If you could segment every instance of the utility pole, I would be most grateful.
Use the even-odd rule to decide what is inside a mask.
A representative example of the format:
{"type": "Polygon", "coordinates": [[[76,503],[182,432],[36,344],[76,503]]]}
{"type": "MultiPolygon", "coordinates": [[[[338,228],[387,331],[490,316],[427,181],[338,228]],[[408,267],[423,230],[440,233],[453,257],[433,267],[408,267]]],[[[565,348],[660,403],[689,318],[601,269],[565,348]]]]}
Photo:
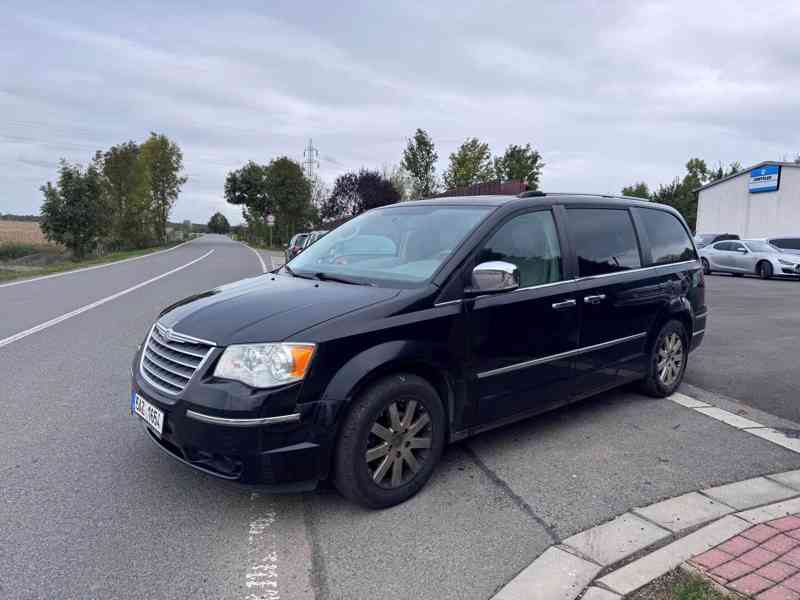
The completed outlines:
{"type": "Polygon", "coordinates": [[[303,154],[303,165],[306,177],[310,180],[314,180],[315,173],[319,166],[319,151],[313,144],[312,139],[309,139],[308,145],[306,147],[303,154]]]}

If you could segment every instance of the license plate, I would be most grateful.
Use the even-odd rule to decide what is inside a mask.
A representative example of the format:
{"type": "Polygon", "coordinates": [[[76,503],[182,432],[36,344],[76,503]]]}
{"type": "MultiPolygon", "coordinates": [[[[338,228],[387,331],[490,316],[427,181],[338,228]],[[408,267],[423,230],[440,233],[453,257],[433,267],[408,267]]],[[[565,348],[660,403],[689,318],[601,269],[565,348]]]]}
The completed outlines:
{"type": "Polygon", "coordinates": [[[144,420],[151,429],[155,431],[159,435],[161,435],[163,428],[164,414],[161,410],[145,400],[139,395],[134,393],[133,406],[134,412],[144,420]]]}

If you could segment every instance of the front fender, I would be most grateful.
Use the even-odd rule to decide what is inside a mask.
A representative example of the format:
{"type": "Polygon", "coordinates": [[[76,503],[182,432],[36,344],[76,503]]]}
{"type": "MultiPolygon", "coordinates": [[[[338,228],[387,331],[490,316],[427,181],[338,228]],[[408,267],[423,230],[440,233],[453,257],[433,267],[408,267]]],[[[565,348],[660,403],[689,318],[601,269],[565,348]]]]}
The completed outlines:
{"type": "Polygon", "coordinates": [[[453,417],[454,397],[457,389],[463,391],[464,385],[463,379],[457,375],[453,366],[445,361],[453,354],[446,344],[427,343],[411,340],[394,340],[374,346],[354,356],[338,370],[323,392],[322,399],[327,405],[336,407],[336,421],[359,392],[372,381],[385,374],[402,370],[416,373],[430,380],[439,393],[451,422],[453,417]]]}

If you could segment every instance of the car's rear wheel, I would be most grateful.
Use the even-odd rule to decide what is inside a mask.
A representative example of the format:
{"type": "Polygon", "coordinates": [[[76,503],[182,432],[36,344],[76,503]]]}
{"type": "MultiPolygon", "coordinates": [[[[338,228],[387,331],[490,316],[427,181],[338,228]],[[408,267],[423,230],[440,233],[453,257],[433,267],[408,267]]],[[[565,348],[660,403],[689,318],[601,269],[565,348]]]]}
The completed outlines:
{"type": "Polygon", "coordinates": [[[757,266],[757,272],[760,278],[765,279],[770,279],[773,275],[773,267],[769,262],[765,261],[760,261],[757,266]]]}
{"type": "Polygon", "coordinates": [[[364,391],[355,401],[342,426],[335,453],[334,482],[337,488],[345,497],[370,508],[384,508],[403,502],[418,492],[429,479],[444,447],[446,421],[443,406],[435,389],[423,378],[410,374],[395,374],[379,380],[364,391]]]}
{"type": "Polygon", "coordinates": [[[648,375],[642,382],[642,388],[648,394],[655,397],[665,397],[671,394],[679,387],[685,372],[688,355],[688,341],[685,327],[680,321],[670,320],[660,330],[651,349],[648,366],[648,375]]]}
{"type": "Polygon", "coordinates": [[[701,262],[704,274],[707,275],[711,274],[710,264],[709,263],[707,259],[703,258],[702,257],[701,262]]]}

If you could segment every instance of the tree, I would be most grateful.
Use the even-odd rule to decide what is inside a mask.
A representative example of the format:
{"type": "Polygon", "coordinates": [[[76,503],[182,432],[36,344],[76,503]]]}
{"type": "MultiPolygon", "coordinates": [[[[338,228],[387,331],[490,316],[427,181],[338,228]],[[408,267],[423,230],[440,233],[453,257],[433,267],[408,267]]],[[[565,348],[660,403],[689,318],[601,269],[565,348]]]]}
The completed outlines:
{"type": "Polygon", "coordinates": [[[650,200],[650,192],[648,187],[645,182],[638,182],[631,186],[624,187],[621,192],[623,196],[635,197],[650,200]]]}
{"type": "Polygon", "coordinates": [[[226,178],[224,188],[224,195],[227,202],[231,204],[243,206],[243,216],[248,226],[248,233],[265,240],[266,230],[265,216],[273,211],[268,194],[266,178],[267,167],[250,161],[240,169],[229,172],[226,178]]]}
{"type": "Polygon", "coordinates": [[[708,181],[715,181],[738,173],[742,168],[741,163],[738,161],[730,162],[727,170],[723,167],[721,162],[718,162],[717,167],[709,172],[708,181]]]}
{"type": "Polygon", "coordinates": [[[449,165],[443,176],[445,186],[450,189],[486,182],[493,180],[495,172],[488,143],[481,143],[477,138],[469,138],[460,146],[456,152],[449,154],[449,165]]]}
{"type": "Polygon", "coordinates": [[[151,132],[150,136],[141,146],[141,156],[146,174],[146,187],[152,221],[157,236],[161,243],[166,243],[166,228],[169,214],[180,192],[180,188],[187,181],[186,177],[181,175],[183,168],[183,157],[179,146],[164,135],[151,132]]]}
{"type": "Polygon", "coordinates": [[[391,181],[382,176],[380,172],[362,169],[358,173],[352,172],[343,174],[336,179],[332,193],[321,209],[321,217],[326,221],[350,218],[373,208],[399,202],[401,198],[400,194],[391,181]]]}
{"type": "Polygon", "coordinates": [[[537,190],[539,181],[544,164],[538,151],[532,149],[530,143],[523,146],[513,144],[508,146],[503,155],[494,159],[494,167],[496,176],[499,181],[525,181],[529,190],[537,190]]]}
{"type": "Polygon", "coordinates": [[[54,186],[49,181],[40,188],[44,196],[44,200],[41,210],[41,228],[48,240],[62,244],[71,250],[75,259],[81,259],[96,247],[100,237],[106,233],[107,220],[101,183],[101,177],[95,165],[91,165],[84,170],[78,165],[72,165],[61,159],[58,184],[54,186]]]}
{"type": "Polygon", "coordinates": [[[273,212],[276,218],[277,227],[283,230],[285,235],[283,239],[288,241],[298,228],[305,228],[312,220],[313,214],[311,200],[312,187],[310,181],[305,177],[302,167],[296,162],[284,156],[273,160],[266,168],[264,178],[266,194],[273,212]]]}
{"type": "Polygon", "coordinates": [[[399,165],[388,166],[384,165],[381,173],[383,178],[391,182],[400,195],[400,201],[405,201],[410,200],[416,197],[414,191],[414,180],[411,175],[406,169],[399,165]]]}
{"type": "Polygon", "coordinates": [[[208,223],[208,229],[210,233],[225,234],[230,233],[230,224],[226,217],[221,212],[216,212],[210,219],[208,223]]]}
{"type": "Polygon", "coordinates": [[[435,150],[434,144],[429,134],[425,130],[417,128],[413,138],[409,140],[403,153],[401,167],[410,174],[412,181],[412,192],[414,197],[421,198],[428,197],[436,193],[437,189],[435,166],[438,156],[435,150]]]}
{"type": "Polygon", "coordinates": [[[151,226],[153,219],[149,217],[150,203],[147,193],[147,181],[146,166],[140,155],[140,148],[133,140],[112,147],[103,153],[98,152],[95,161],[102,174],[102,182],[108,208],[110,245],[117,247],[146,247],[152,240],[151,226]]]}

